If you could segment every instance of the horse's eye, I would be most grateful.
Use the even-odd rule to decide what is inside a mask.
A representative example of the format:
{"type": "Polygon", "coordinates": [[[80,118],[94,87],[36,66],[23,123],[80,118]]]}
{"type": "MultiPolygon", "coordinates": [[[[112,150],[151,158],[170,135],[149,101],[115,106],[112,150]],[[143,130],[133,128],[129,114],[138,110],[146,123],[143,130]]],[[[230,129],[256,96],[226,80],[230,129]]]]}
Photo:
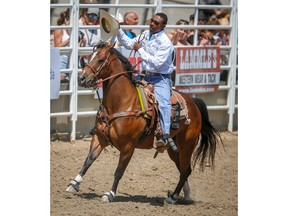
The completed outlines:
{"type": "Polygon", "coordinates": [[[100,64],[104,63],[105,59],[102,59],[98,60],[98,63],[100,64]]]}

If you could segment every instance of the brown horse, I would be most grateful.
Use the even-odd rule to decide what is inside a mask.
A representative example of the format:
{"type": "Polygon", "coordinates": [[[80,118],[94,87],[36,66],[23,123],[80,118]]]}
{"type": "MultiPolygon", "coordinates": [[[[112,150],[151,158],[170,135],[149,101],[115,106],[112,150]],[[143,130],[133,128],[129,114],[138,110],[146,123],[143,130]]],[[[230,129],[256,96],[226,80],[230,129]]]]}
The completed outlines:
{"type": "MultiPolygon", "coordinates": [[[[141,108],[138,94],[135,85],[132,81],[132,74],[133,68],[127,59],[120,54],[114,47],[113,43],[100,42],[95,48],[91,60],[84,68],[82,74],[78,77],[79,85],[88,88],[97,88],[98,83],[103,82],[103,98],[97,115],[89,153],[81,170],[77,176],[71,181],[66,191],[71,192],[78,192],[81,181],[86,172],[91,165],[98,157],[103,149],[108,145],[112,145],[120,151],[120,156],[118,165],[114,175],[114,181],[110,192],[106,192],[102,197],[102,201],[111,202],[115,197],[118,184],[134,152],[135,148],[144,149],[153,149],[154,131],[149,134],[145,131],[149,122],[144,116],[144,113],[138,112],[141,108]]],[[[221,141],[220,133],[210,124],[209,120],[207,108],[204,102],[200,99],[192,99],[186,94],[180,93],[186,102],[188,117],[191,121],[187,124],[186,119],[180,119],[179,124],[179,129],[171,129],[171,136],[178,148],[178,152],[174,151],[170,148],[167,149],[169,156],[174,162],[180,173],[180,179],[173,193],[168,194],[168,198],[164,199],[164,203],[171,204],[175,203],[183,187],[185,202],[191,203],[190,190],[188,182],[188,178],[192,171],[191,164],[194,169],[196,163],[200,161],[200,167],[203,171],[207,161],[213,169],[217,142],[221,141]]]]}

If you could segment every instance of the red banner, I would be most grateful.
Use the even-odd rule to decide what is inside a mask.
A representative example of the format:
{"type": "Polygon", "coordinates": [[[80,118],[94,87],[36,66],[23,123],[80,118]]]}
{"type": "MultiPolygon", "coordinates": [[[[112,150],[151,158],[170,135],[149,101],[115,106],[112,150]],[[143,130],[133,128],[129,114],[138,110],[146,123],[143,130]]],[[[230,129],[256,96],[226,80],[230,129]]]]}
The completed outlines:
{"type": "Polygon", "coordinates": [[[220,80],[220,47],[216,46],[211,46],[207,47],[176,47],[176,64],[175,85],[176,89],[181,92],[190,93],[202,93],[217,92],[220,80]]]}

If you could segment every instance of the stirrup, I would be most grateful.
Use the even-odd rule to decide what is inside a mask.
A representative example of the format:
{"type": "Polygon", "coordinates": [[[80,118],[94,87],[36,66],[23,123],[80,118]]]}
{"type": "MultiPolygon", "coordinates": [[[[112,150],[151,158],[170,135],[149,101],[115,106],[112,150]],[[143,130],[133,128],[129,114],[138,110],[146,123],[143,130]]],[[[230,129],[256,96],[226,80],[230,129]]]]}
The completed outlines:
{"type": "Polygon", "coordinates": [[[161,138],[157,140],[155,144],[156,148],[160,148],[166,145],[167,145],[168,142],[166,142],[168,141],[162,138],[161,138]]]}
{"type": "MultiPolygon", "coordinates": [[[[157,152],[162,153],[169,148],[169,145],[166,144],[168,144],[167,140],[161,138],[156,140],[156,136],[154,140],[153,146],[156,150],[157,152]]],[[[155,159],[155,156],[154,157],[155,159]]]]}

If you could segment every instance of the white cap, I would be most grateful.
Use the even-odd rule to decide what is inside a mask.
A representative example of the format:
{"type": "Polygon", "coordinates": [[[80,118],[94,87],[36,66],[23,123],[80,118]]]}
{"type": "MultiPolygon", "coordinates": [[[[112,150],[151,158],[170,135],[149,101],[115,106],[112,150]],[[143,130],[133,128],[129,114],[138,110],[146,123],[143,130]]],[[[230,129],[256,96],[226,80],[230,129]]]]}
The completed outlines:
{"type": "Polygon", "coordinates": [[[87,14],[92,14],[93,13],[98,15],[99,13],[99,9],[95,7],[91,8],[92,7],[88,8],[87,14]]]}

